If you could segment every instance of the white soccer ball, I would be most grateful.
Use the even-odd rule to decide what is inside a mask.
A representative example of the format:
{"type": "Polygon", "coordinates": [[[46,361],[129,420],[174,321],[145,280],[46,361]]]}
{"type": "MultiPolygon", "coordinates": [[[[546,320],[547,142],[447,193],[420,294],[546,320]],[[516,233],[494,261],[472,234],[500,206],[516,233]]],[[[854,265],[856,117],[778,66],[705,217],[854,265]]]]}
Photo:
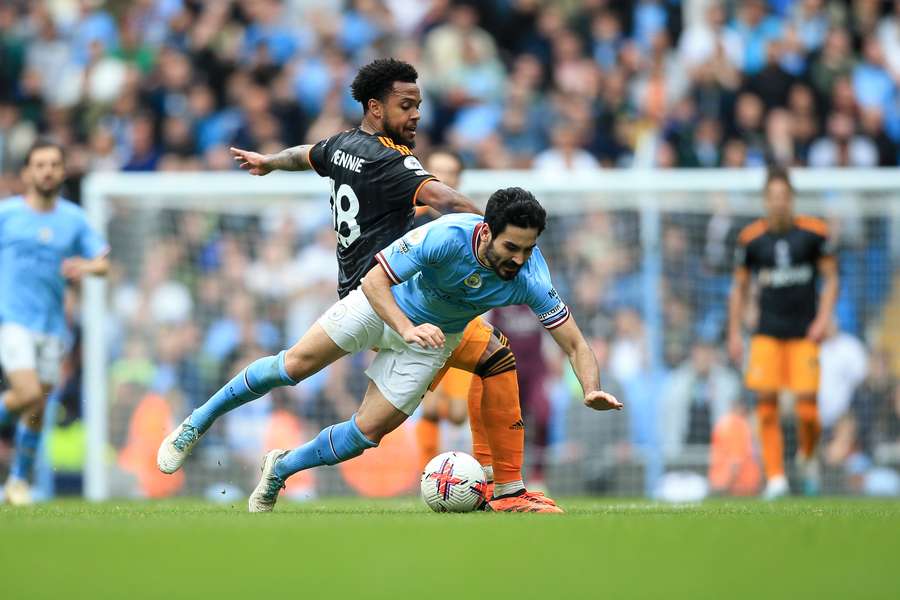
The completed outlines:
{"type": "Polygon", "coordinates": [[[464,452],[445,452],[431,459],[425,467],[421,479],[421,491],[423,500],[434,512],[469,512],[480,508],[485,501],[487,484],[483,469],[476,459],[464,452]]]}

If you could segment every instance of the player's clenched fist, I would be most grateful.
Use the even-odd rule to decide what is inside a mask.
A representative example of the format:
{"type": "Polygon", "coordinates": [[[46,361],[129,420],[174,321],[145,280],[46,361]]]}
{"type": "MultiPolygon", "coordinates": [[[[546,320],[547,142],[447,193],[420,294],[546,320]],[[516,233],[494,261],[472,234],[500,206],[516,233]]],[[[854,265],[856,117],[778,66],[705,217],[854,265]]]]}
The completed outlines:
{"type": "Polygon", "coordinates": [[[596,391],[587,393],[584,400],[584,404],[590,408],[600,411],[607,410],[620,410],[623,408],[623,404],[616,399],[613,395],[603,391],[596,391]]]}
{"type": "Polygon", "coordinates": [[[248,170],[251,175],[263,176],[271,172],[274,169],[268,164],[266,155],[231,147],[230,150],[233,156],[234,160],[240,163],[240,168],[248,170]]]}
{"type": "Polygon", "coordinates": [[[441,329],[433,325],[425,323],[406,330],[402,335],[404,341],[411,344],[416,343],[426,348],[439,348],[444,347],[445,337],[441,329]]]}

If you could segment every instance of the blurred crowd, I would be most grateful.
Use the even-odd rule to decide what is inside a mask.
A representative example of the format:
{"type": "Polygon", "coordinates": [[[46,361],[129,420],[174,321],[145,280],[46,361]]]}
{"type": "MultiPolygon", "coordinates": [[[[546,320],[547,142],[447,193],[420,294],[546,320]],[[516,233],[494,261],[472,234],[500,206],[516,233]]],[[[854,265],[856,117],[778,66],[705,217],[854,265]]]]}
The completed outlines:
{"type": "Polygon", "coordinates": [[[658,0],[491,0],[482,2],[449,0],[215,0],[51,0],[32,2],[10,0],[0,5],[0,169],[7,175],[0,188],[17,188],[12,173],[36,133],[46,132],[70,146],[74,176],[92,170],[150,171],[232,169],[228,145],[268,151],[325,137],[358,121],[360,110],[347,89],[357,67],[380,55],[394,55],[418,66],[425,97],[420,153],[433,144],[449,144],[462,153],[469,167],[531,167],[556,171],[634,165],[665,167],[753,166],[775,161],[786,165],[851,166],[897,165],[900,136],[900,1],[752,0],[741,2],[658,0]]]}
{"type": "MultiPolygon", "coordinates": [[[[0,194],[19,191],[17,168],[30,142],[45,133],[68,146],[69,196],[78,201],[79,179],[90,171],[212,171],[235,169],[227,149],[231,145],[267,152],[320,139],[358,123],[361,108],[348,94],[357,67],[379,56],[393,55],[417,66],[424,95],[417,150],[424,158],[437,144],[455,149],[469,168],[531,168],[555,172],[620,167],[896,166],[900,147],[900,2],[769,1],[449,0],[53,0],[30,2],[11,0],[0,4],[0,194]]],[[[663,220],[656,265],[640,252],[640,216],[633,211],[590,211],[576,217],[555,217],[542,242],[559,288],[588,335],[605,371],[605,387],[621,394],[629,410],[606,419],[581,419],[576,383],[563,358],[538,344],[513,345],[521,359],[545,375],[528,391],[529,455],[547,463],[546,481],[564,492],[658,493],[670,470],[702,468],[714,490],[735,494],[757,492],[761,476],[740,375],[722,354],[721,341],[734,240],[743,223],[711,201],[709,213],[667,214],[663,220]],[[644,301],[647,268],[658,269],[659,315],[648,314],[644,301]],[[648,347],[648,327],[659,333],[659,348],[648,347]]],[[[112,438],[124,480],[144,495],[166,495],[184,488],[182,479],[160,477],[152,463],[159,432],[203,401],[238,367],[293,342],[335,297],[335,244],[328,214],[268,211],[254,217],[174,210],[158,212],[115,204],[108,231],[113,250],[110,321],[112,438]]],[[[843,281],[836,328],[822,350],[824,459],[836,475],[834,490],[896,490],[899,483],[872,465],[900,464],[900,398],[891,355],[873,343],[869,332],[891,300],[890,222],[861,218],[852,223],[837,223],[843,281]]],[[[192,492],[226,479],[245,486],[264,447],[297,445],[322,425],[348,417],[360,396],[359,359],[344,361],[295,388],[279,390],[221,421],[198,452],[216,478],[187,483],[192,492]]],[[[371,493],[409,489],[408,470],[396,476],[411,441],[399,439],[383,489],[370,490],[365,475],[347,473],[338,481],[297,478],[296,495],[350,488],[371,493]]],[[[61,397],[71,419],[79,413],[76,364],[61,397]]],[[[528,320],[514,311],[497,317],[511,337],[528,320]]],[[[671,484],[676,490],[690,488],[690,479],[671,484]]]]}

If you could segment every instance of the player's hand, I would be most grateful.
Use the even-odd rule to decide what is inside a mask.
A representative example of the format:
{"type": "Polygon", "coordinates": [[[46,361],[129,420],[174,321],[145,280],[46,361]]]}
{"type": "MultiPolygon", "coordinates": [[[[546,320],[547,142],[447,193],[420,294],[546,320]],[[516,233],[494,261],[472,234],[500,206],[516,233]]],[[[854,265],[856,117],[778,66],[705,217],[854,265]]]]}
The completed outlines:
{"type": "Polygon", "coordinates": [[[623,408],[623,404],[614,397],[613,395],[603,391],[593,391],[585,395],[584,402],[587,407],[600,411],[611,410],[620,410],[623,408]]]}
{"type": "Polygon", "coordinates": [[[828,319],[820,319],[816,318],[810,325],[806,334],[806,338],[814,343],[818,344],[822,342],[826,336],[830,324],[828,319]]]}
{"type": "Polygon", "coordinates": [[[266,155],[233,147],[230,147],[230,151],[235,161],[239,162],[240,168],[246,170],[252,175],[263,176],[269,173],[273,170],[268,164],[266,155]]]}
{"type": "Polygon", "coordinates": [[[73,281],[79,281],[87,272],[88,260],[81,257],[71,257],[63,261],[61,265],[61,274],[67,279],[73,281]]]}
{"type": "Polygon", "coordinates": [[[743,356],[743,341],[740,334],[729,334],[728,339],[728,352],[730,357],[734,364],[739,366],[742,364],[743,356]]]}
{"type": "Polygon", "coordinates": [[[441,329],[431,324],[426,323],[424,324],[412,327],[403,332],[402,336],[405,341],[410,344],[415,343],[425,348],[443,348],[445,341],[445,337],[441,329]]]}

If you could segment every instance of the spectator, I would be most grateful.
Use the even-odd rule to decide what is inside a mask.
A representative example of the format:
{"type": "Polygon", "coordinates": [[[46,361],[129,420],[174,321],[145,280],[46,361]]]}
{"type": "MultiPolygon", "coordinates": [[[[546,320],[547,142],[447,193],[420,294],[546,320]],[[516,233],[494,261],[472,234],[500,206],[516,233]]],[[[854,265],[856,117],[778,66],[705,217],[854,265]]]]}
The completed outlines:
{"type": "Polygon", "coordinates": [[[825,99],[830,95],[835,81],[839,78],[849,75],[853,69],[853,62],[848,32],[840,28],[834,28],[827,35],[822,52],[819,57],[812,65],[810,71],[810,80],[819,97],[825,99]]]}
{"type": "Polygon", "coordinates": [[[731,25],[732,30],[738,35],[744,49],[744,61],[740,66],[743,72],[748,75],[753,75],[762,69],[765,63],[767,45],[782,35],[783,23],[779,18],[772,15],[768,15],[765,3],[761,0],[749,0],[740,4],[737,17],[731,25]]]}
{"type": "Polygon", "coordinates": [[[580,146],[580,139],[581,133],[570,123],[563,122],[556,125],[552,132],[552,144],[551,148],[540,153],[535,157],[533,167],[537,170],[557,174],[573,171],[590,171],[598,169],[599,165],[594,157],[580,146]]]}
{"type": "Polygon", "coordinates": [[[849,410],[854,393],[858,385],[862,382],[866,375],[867,355],[865,347],[859,339],[849,333],[839,330],[836,322],[832,320],[825,339],[820,346],[820,380],[818,398],[820,421],[823,428],[826,432],[833,428],[841,417],[849,410]]]}
{"type": "Polygon", "coordinates": [[[850,408],[854,422],[858,449],[870,457],[874,457],[876,444],[885,441],[896,440],[898,431],[892,424],[896,417],[895,403],[894,398],[898,387],[896,379],[892,376],[890,366],[890,354],[885,351],[876,351],[869,356],[866,377],[854,392],[850,408]]]}
{"type": "Polygon", "coordinates": [[[705,20],[689,27],[682,34],[679,45],[679,55],[688,71],[693,72],[721,56],[736,68],[740,68],[744,62],[743,51],[744,53],[743,41],[739,33],[734,29],[726,27],[726,15],[724,6],[718,1],[709,2],[705,15],[705,20]]]}
{"type": "Polygon", "coordinates": [[[706,446],[710,444],[713,428],[737,403],[741,392],[741,382],[735,373],[721,364],[716,345],[712,340],[699,339],[692,349],[691,357],[673,372],[666,387],[667,392],[662,400],[660,430],[662,435],[664,455],[669,459],[676,459],[688,446],[706,446]]]}
{"type": "Polygon", "coordinates": [[[812,144],[809,151],[809,166],[816,167],[835,167],[839,166],[868,167],[876,166],[878,159],[878,151],[874,144],[869,138],[855,133],[853,120],[847,113],[835,112],[828,117],[827,136],[821,137],[812,144]]]}

